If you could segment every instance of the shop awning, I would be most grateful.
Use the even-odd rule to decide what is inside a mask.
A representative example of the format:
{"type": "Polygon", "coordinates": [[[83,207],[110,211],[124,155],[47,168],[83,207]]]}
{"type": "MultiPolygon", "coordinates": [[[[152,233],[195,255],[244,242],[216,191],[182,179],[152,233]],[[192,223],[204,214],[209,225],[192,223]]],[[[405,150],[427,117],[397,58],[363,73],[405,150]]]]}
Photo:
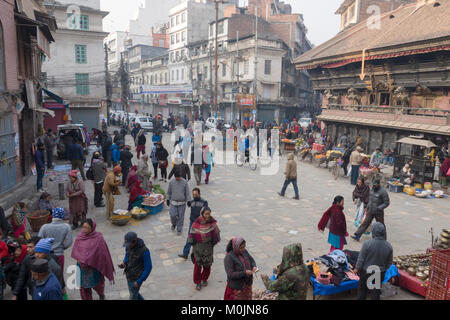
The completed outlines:
{"type": "Polygon", "coordinates": [[[49,97],[56,101],[57,102],[61,104],[68,104],[66,103],[65,103],[64,99],[59,96],[48,90],[43,88],[44,89],[42,89],[45,94],[49,97]]]}
{"type": "Polygon", "coordinates": [[[48,114],[49,115],[53,118],[55,117],[55,112],[51,110],[44,108],[37,108],[32,110],[34,110],[34,111],[48,114]]]}
{"type": "Polygon", "coordinates": [[[401,143],[413,145],[422,146],[428,148],[438,147],[434,143],[428,140],[419,139],[409,138],[408,136],[397,141],[397,143],[401,143]]]}

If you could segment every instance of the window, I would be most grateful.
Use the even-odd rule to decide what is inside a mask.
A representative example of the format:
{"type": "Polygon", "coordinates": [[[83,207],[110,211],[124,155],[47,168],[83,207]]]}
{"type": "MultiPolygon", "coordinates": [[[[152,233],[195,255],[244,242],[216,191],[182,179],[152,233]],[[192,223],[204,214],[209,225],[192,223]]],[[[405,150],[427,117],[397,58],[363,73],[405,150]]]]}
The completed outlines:
{"type": "Polygon", "coordinates": [[[172,17],[171,20],[171,27],[174,27],[175,26],[174,21],[174,17],[172,17]]]}
{"type": "Polygon", "coordinates": [[[226,77],[226,64],[224,63],[222,63],[222,76],[225,77],[226,77]]]}
{"type": "Polygon", "coordinates": [[[163,40],[159,40],[159,47],[165,47],[165,41],[163,40]]]}
{"type": "Polygon", "coordinates": [[[164,78],[165,83],[169,82],[168,81],[168,74],[166,71],[164,78]]]}
{"type": "Polygon", "coordinates": [[[171,35],[171,44],[173,45],[175,42],[175,36],[173,35],[171,35]]]}
{"type": "Polygon", "coordinates": [[[174,62],[174,52],[171,52],[170,56],[171,62],[174,62]]]}
{"type": "Polygon", "coordinates": [[[178,14],[176,17],[176,24],[177,26],[180,22],[180,17],[178,14]]]}
{"type": "Polygon", "coordinates": [[[210,36],[211,38],[214,34],[214,25],[212,24],[210,24],[210,36]]]}
{"type": "Polygon", "coordinates": [[[271,73],[271,60],[265,60],[265,69],[264,73],[267,75],[270,75],[271,73]]]}
{"type": "Polygon", "coordinates": [[[221,34],[223,34],[224,30],[224,23],[223,21],[219,23],[218,26],[218,32],[219,36],[221,34]]]}
{"type": "Polygon", "coordinates": [[[354,17],[355,13],[355,5],[353,5],[349,10],[349,19],[352,19],[354,17]]]}
{"type": "Polygon", "coordinates": [[[163,77],[161,72],[160,75],[160,82],[161,84],[163,80],[162,79],[163,77]]]}
{"type": "Polygon", "coordinates": [[[177,70],[176,72],[177,76],[176,79],[178,82],[179,78],[179,70],[177,70]]]}
{"type": "Polygon", "coordinates": [[[183,31],[182,34],[182,41],[185,41],[186,39],[186,31],[183,31]]]}
{"type": "Polygon", "coordinates": [[[176,43],[179,43],[180,41],[180,33],[177,33],[176,36],[176,43]]]}
{"type": "Polygon", "coordinates": [[[182,16],[182,22],[183,24],[186,20],[186,13],[183,13],[182,16]]]}
{"type": "Polygon", "coordinates": [[[171,80],[174,81],[175,79],[174,74],[174,70],[172,70],[171,75],[171,80]]]}
{"type": "Polygon", "coordinates": [[[75,45],[75,59],[76,63],[81,64],[86,64],[87,62],[87,46],[85,45],[75,45]]]}
{"type": "Polygon", "coordinates": [[[182,49],[180,55],[180,56],[182,60],[185,56],[185,51],[186,50],[182,49]]]}
{"type": "Polygon", "coordinates": [[[247,75],[249,74],[249,62],[248,60],[244,62],[244,74],[247,75]]]}
{"type": "Polygon", "coordinates": [[[80,29],[83,30],[89,30],[89,16],[87,15],[81,15],[80,18],[80,29]]]}
{"type": "Polygon", "coordinates": [[[156,73],[154,76],[155,80],[155,84],[159,83],[158,82],[158,78],[156,73]]]}
{"type": "Polygon", "coordinates": [[[81,95],[89,95],[89,74],[76,74],[76,94],[81,95]]]}
{"type": "Polygon", "coordinates": [[[184,80],[185,70],[183,69],[181,69],[181,80],[184,80]]]}
{"type": "Polygon", "coordinates": [[[0,91],[2,91],[6,90],[6,79],[5,60],[5,52],[4,43],[3,28],[1,22],[0,23],[0,91]]]}
{"type": "Polygon", "coordinates": [[[176,51],[176,61],[179,61],[179,57],[180,59],[179,55],[179,51],[176,51]]]}

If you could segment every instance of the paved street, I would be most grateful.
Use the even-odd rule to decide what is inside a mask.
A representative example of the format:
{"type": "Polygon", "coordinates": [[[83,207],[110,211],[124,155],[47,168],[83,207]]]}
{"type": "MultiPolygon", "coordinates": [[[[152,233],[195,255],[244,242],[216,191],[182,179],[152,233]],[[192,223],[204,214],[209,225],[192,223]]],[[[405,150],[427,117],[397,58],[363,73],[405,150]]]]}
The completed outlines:
{"type": "MultiPolygon", "coordinates": [[[[302,243],[305,260],[329,253],[328,233],[323,234],[317,231],[317,224],[322,214],[330,205],[334,197],[339,194],[345,197],[345,209],[349,234],[353,233],[354,206],[351,200],[353,188],[345,177],[335,181],[329,171],[308,163],[299,162],[299,175],[300,201],[290,200],[294,195],[292,187],[288,188],[286,198],[281,198],[277,194],[283,184],[283,174],[286,157],[281,160],[279,172],[274,176],[261,176],[258,171],[252,172],[247,165],[239,169],[236,165],[224,166],[216,165],[212,171],[210,184],[201,186],[202,196],[209,201],[213,217],[218,220],[222,240],[215,249],[215,259],[208,287],[196,292],[192,278],[193,264],[177,257],[186,242],[189,214],[187,209],[183,235],[179,238],[170,229],[169,213],[167,208],[156,216],[150,216],[141,221],[133,221],[125,227],[112,226],[105,218],[105,208],[93,208],[93,188],[91,182],[87,182],[87,193],[90,207],[88,217],[93,217],[98,223],[97,231],[102,232],[108,244],[115,265],[119,264],[124,257],[123,236],[130,230],[136,231],[150,249],[153,265],[153,270],[149,278],[143,285],[141,292],[146,299],[222,299],[226,284],[226,276],[223,264],[227,242],[234,236],[241,236],[246,239],[249,252],[253,255],[262,274],[271,274],[272,268],[280,263],[283,246],[295,242],[302,243]]],[[[387,210],[386,219],[388,238],[394,249],[394,255],[412,254],[425,251],[431,244],[430,227],[437,231],[450,225],[450,200],[443,199],[424,200],[404,195],[390,193],[391,205],[387,210]]],[[[106,284],[106,299],[129,299],[125,277],[117,267],[115,285],[106,284]]],[[[127,209],[128,194],[122,190],[122,196],[116,198],[116,209],[127,209]]],[[[420,299],[420,297],[402,290],[396,299],[420,299]]],[[[362,244],[348,238],[348,249],[359,251],[362,244]]],[[[57,185],[46,182],[47,186],[56,198],[57,192],[57,185]]],[[[66,253],[66,268],[75,262],[70,258],[71,248],[66,253]]],[[[355,295],[342,294],[334,298],[340,299],[355,299],[355,295]]],[[[79,292],[73,289],[69,294],[70,299],[79,299],[79,292]]],[[[262,282],[259,277],[255,280],[254,287],[263,288],[262,282]]],[[[165,146],[171,146],[169,135],[164,136],[165,146]]],[[[68,200],[57,203],[67,208],[68,200]]],[[[133,145],[131,137],[127,135],[127,143],[133,145]]],[[[167,190],[167,183],[161,185],[167,190]]],[[[147,151],[151,150],[148,142],[147,151]]],[[[363,236],[363,241],[369,237],[363,236]]]]}

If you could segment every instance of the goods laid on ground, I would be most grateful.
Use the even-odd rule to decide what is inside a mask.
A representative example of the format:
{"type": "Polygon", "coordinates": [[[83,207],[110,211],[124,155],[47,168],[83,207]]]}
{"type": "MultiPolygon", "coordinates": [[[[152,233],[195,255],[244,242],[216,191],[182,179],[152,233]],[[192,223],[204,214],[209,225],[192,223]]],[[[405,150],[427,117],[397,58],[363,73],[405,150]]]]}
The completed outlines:
{"type": "Polygon", "coordinates": [[[398,267],[400,276],[399,281],[399,286],[410,291],[425,297],[429,283],[429,279],[431,267],[431,254],[420,254],[400,256],[394,258],[393,263],[398,267]]]}
{"type": "Polygon", "coordinates": [[[111,217],[111,223],[118,226],[125,226],[131,220],[132,216],[130,215],[115,215],[111,217]]]}
{"type": "Polygon", "coordinates": [[[160,185],[153,185],[152,190],[153,193],[156,194],[160,194],[164,196],[165,198],[166,194],[166,193],[163,188],[162,189],[160,185]]]}
{"type": "Polygon", "coordinates": [[[114,211],[114,215],[127,216],[128,214],[128,210],[118,209],[114,211]]]}
{"type": "Polygon", "coordinates": [[[133,219],[140,220],[145,218],[149,213],[149,211],[138,207],[134,207],[130,212],[131,215],[133,219]]]}
{"type": "Polygon", "coordinates": [[[253,300],[278,300],[278,293],[274,293],[266,290],[260,289],[254,289],[252,295],[253,300]]]}
{"type": "Polygon", "coordinates": [[[388,182],[389,187],[389,191],[391,192],[398,193],[402,193],[403,191],[404,185],[398,181],[392,181],[388,182]]]}
{"type": "Polygon", "coordinates": [[[161,194],[152,194],[144,198],[144,200],[142,204],[144,206],[154,207],[158,206],[165,201],[165,196],[161,194]]]}

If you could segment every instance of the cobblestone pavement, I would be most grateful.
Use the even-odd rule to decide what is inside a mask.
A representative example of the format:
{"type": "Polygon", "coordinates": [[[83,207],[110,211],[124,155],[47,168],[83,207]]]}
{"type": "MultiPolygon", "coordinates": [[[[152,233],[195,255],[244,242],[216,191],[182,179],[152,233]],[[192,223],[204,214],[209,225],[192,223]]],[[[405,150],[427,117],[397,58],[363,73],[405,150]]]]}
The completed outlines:
{"type": "MultiPolygon", "coordinates": [[[[189,210],[186,211],[184,231],[180,237],[170,230],[169,212],[167,208],[156,216],[150,216],[141,221],[134,221],[123,227],[111,225],[105,218],[105,209],[93,207],[93,189],[91,181],[87,183],[87,194],[89,198],[89,217],[95,218],[98,225],[97,230],[102,233],[108,244],[115,265],[119,264],[124,257],[123,236],[130,230],[136,231],[150,249],[153,265],[153,270],[148,280],[143,284],[141,292],[145,299],[190,299],[222,299],[226,284],[226,276],[223,264],[227,242],[234,236],[241,236],[246,239],[249,252],[253,255],[262,274],[271,274],[272,268],[280,263],[283,246],[297,242],[302,243],[305,260],[328,253],[327,233],[323,234],[317,231],[317,224],[322,214],[330,205],[334,197],[339,194],[344,196],[346,201],[345,210],[349,234],[355,233],[353,222],[355,211],[351,198],[353,189],[347,178],[339,178],[336,182],[329,171],[309,163],[299,162],[299,177],[300,201],[291,200],[294,195],[292,187],[288,188],[286,198],[282,198],[277,195],[283,183],[283,174],[286,157],[281,158],[280,171],[275,176],[261,176],[258,170],[254,172],[247,166],[240,168],[234,165],[225,166],[217,165],[212,170],[210,185],[201,185],[202,197],[207,199],[220,228],[222,241],[215,247],[215,259],[208,287],[196,292],[193,282],[193,264],[178,257],[186,241],[189,215],[189,210]]],[[[446,199],[423,200],[402,194],[389,193],[392,205],[387,209],[385,218],[389,240],[394,248],[394,256],[424,252],[431,244],[430,228],[437,230],[450,226],[450,200],[446,199]]],[[[125,277],[120,269],[116,268],[115,285],[106,284],[106,299],[128,299],[128,291],[125,277]]],[[[115,209],[126,209],[128,200],[126,192],[122,190],[122,196],[116,197],[115,209]]],[[[347,249],[359,251],[363,241],[370,238],[364,235],[359,244],[348,237],[347,249]]],[[[400,294],[391,299],[422,299],[418,296],[400,289],[400,294]]],[[[324,299],[355,299],[356,295],[347,293],[324,299]]],[[[66,253],[66,267],[76,263],[70,258],[71,248],[66,253]]],[[[79,291],[69,290],[70,299],[79,299],[79,291]]],[[[254,283],[255,288],[264,288],[259,276],[254,283]]],[[[164,141],[166,146],[171,146],[169,135],[165,134],[164,141]]],[[[50,190],[56,196],[56,187],[46,183],[50,190]]],[[[126,143],[134,146],[129,135],[126,143]]],[[[59,203],[68,208],[67,200],[59,203]]],[[[162,187],[167,190],[167,183],[162,183],[162,187]]],[[[147,145],[147,151],[150,151],[150,141],[147,145]]],[[[78,234],[79,228],[73,235],[78,234]]],[[[195,187],[191,180],[191,187],[195,187]]],[[[99,299],[95,293],[94,298],[99,299]]]]}

